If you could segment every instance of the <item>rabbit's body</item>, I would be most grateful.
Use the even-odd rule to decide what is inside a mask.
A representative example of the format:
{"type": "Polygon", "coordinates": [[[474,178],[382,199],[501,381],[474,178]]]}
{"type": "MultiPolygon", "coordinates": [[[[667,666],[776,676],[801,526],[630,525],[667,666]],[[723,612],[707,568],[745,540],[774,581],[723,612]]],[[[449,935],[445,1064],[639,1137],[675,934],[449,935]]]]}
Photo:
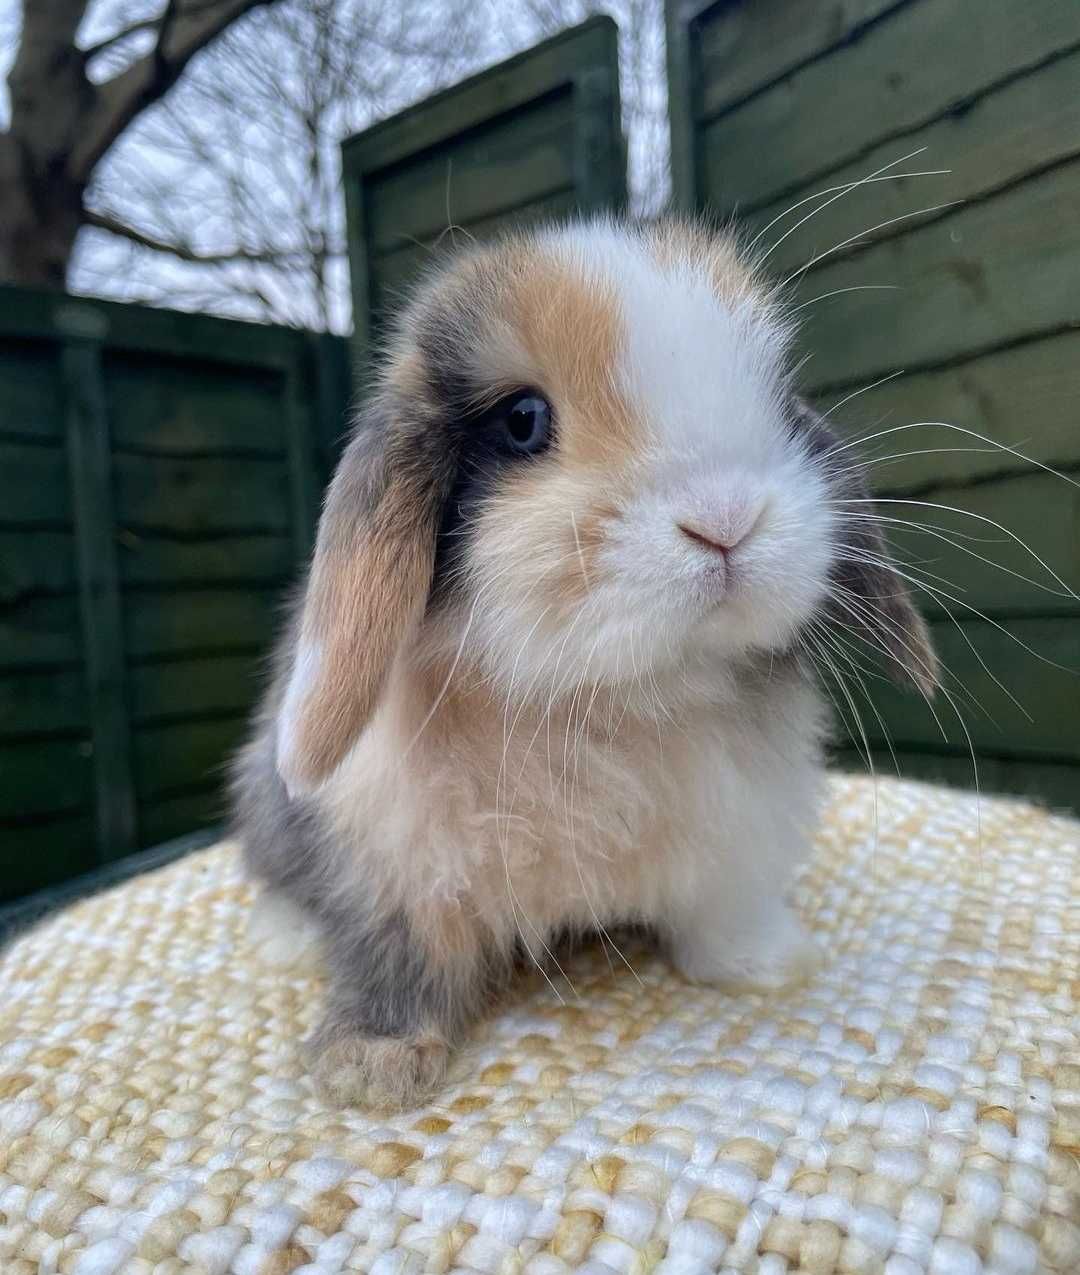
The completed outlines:
{"type": "Polygon", "coordinates": [[[887,617],[886,634],[916,681],[933,682],[932,654],[880,544],[856,523],[840,547],[834,497],[860,488],[825,462],[832,437],[789,396],[785,328],[728,241],[678,226],[638,229],[598,224],[477,251],[428,286],[405,317],[368,422],[353,441],[329,495],[305,602],[255,737],[236,769],[237,814],[252,871],[317,922],[332,981],[327,1018],[315,1041],[318,1074],[336,1099],[407,1103],[439,1079],[447,1052],[520,953],[544,963],[555,934],[635,922],[658,929],[686,975],[729,983],[779,986],[812,962],[813,948],[783,898],[813,829],[825,717],[799,638],[821,620],[837,589],[887,617]]]}

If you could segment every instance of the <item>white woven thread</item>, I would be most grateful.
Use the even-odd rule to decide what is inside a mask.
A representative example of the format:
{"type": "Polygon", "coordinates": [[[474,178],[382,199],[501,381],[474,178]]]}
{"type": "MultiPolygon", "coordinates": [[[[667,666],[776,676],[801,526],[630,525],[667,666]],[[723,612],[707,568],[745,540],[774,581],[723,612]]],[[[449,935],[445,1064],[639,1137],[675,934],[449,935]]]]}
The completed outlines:
{"type": "Polygon", "coordinates": [[[876,809],[869,783],[836,779],[816,858],[800,885],[800,903],[831,958],[811,986],[779,997],[733,996],[684,984],[656,954],[631,954],[645,987],[589,951],[569,970],[582,998],[558,1007],[540,979],[525,979],[453,1067],[451,1084],[427,1110],[390,1118],[327,1109],[313,1097],[296,1047],[319,1012],[316,982],[256,967],[244,939],[248,895],[233,848],[223,845],[76,907],[13,945],[0,967],[0,1269],[5,1273],[267,1275],[436,1270],[558,1272],[754,1272],[758,1275],[1076,1275],[1080,1270],[1080,826],[1021,805],[983,801],[980,845],[974,798],[911,785],[882,782],[876,809]]]}

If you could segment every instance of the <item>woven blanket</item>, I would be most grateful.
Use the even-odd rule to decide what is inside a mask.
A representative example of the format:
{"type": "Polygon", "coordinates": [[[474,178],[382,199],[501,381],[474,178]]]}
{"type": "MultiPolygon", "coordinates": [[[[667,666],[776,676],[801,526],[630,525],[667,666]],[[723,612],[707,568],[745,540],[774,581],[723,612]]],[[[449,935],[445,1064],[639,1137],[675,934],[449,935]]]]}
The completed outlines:
{"type": "Polygon", "coordinates": [[[449,1084],[429,1108],[393,1117],[325,1106],[306,1079],[300,1045],[320,1010],[318,977],[259,968],[244,938],[249,895],[235,848],[225,843],[75,906],[17,940],[0,961],[0,1271],[7,1275],[60,1271],[81,1275],[264,1275],[434,1271],[523,1272],[754,1272],[758,1275],[1025,1275],[1080,1272],[1080,825],[1022,805],[894,782],[836,779],[815,857],[798,886],[797,902],[830,957],[811,985],[779,995],[734,995],[688,984],[644,945],[627,953],[635,972],[591,949],[573,958],[559,1001],[540,976],[524,977],[453,1065],[449,1084]]]}

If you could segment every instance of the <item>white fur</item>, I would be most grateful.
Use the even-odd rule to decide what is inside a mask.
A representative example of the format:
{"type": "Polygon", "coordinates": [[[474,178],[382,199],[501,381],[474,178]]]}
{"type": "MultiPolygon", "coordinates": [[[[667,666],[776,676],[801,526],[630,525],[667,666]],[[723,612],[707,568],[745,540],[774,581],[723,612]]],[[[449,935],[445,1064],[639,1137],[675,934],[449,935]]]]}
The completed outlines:
{"type": "MultiPolygon", "coordinates": [[[[568,530],[583,522],[596,495],[595,478],[565,473],[553,476],[544,508],[528,511],[496,504],[485,514],[473,564],[477,588],[485,594],[472,641],[488,650],[488,670],[496,680],[513,668],[518,681],[536,676],[561,641],[564,667],[613,680],[625,679],[634,665],[663,666],[695,648],[732,657],[781,647],[822,602],[836,530],[822,475],[789,436],[783,398],[787,332],[763,307],[746,298],[728,305],[691,266],[661,267],[641,240],[604,221],[551,233],[545,243],[566,266],[616,299],[624,336],[620,362],[609,370],[612,381],[641,416],[647,438],[647,452],[626,458],[631,477],[612,472],[611,489],[619,491],[620,517],[610,529],[599,572],[572,633],[553,624],[541,579],[573,547],[568,530]],[[685,520],[708,523],[722,536],[741,540],[725,563],[678,530],[685,520]],[[504,547],[517,536],[517,559],[504,547]]],[[[488,375],[498,375],[495,352],[488,351],[488,375]]],[[[503,375],[521,375],[516,365],[503,375]]]]}
{"type": "Polygon", "coordinates": [[[319,934],[316,920],[282,894],[268,889],[258,897],[248,918],[247,941],[255,949],[260,962],[269,967],[307,971],[317,967],[319,956],[319,934]]]}
{"type": "Polygon", "coordinates": [[[322,656],[316,645],[302,638],[298,643],[282,705],[277,717],[276,744],[277,767],[290,797],[295,798],[308,792],[311,788],[297,770],[296,757],[298,726],[306,699],[316,682],[322,656]]]}
{"type": "MultiPolygon", "coordinates": [[[[677,963],[689,977],[775,986],[811,965],[812,946],[783,900],[815,817],[821,711],[818,696],[796,668],[781,662],[774,680],[764,669],[824,598],[834,535],[822,477],[790,437],[783,399],[786,334],[766,310],[746,299],[727,302],[690,266],[661,267],[637,237],[602,223],[551,234],[544,244],[582,277],[616,298],[624,338],[610,380],[641,415],[645,444],[608,478],[617,510],[597,554],[595,578],[588,578],[578,533],[604,486],[594,474],[546,470],[543,497],[527,505],[495,499],[481,512],[470,551],[472,601],[399,658],[382,704],[343,764],[315,796],[342,846],[340,888],[387,915],[402,909],[423,929],[465,923],[506,949],[518,936],[538,960],[552,931],[569,923],[590,927],[634,918],[656,923],[669,934],[677,963]],[[554,571],[577,558],[586,588],[571,610],[554,605],[546,585],[554,571]],[[725,557],[700,545],[679,529],[688,519],[734,546],[725,557]],[[431,667],[452,670],[449,678],[425,676],[431,667]]],[[[506,331],[483,352],[484,375],[503,384],[523,379],[522,350],[506,331]]],[[[280,738],[288,741],[288,701],[280,738]]]]}

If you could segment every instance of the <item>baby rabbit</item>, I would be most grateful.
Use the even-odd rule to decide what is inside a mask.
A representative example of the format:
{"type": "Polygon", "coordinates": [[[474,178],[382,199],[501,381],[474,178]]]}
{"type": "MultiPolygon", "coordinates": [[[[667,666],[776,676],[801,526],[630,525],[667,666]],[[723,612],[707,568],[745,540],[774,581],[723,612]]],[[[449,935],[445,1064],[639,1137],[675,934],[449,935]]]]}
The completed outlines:
{"type": "Polygon", "coordinates": [[[419,287],[391,335],[383,364],[327,495],[311,569],[252,740],[238,757],[233,784],[237,831],[277,918],[287,898],[301,927],[315,925],[330,981],[325,1017],[312,1043],[315,1076],[333,1102],[413,1106],[440,1084],[449,1052],[522,954],[542,963],[555,934],[635,921],[656,929],[689,979],[776,988],[812,969],[818,953],[783,896],[809,845],[822,781],[823,707],[806,652],[807,634],[836,616],[858,627],[927,695],[938,677],[928,638],[872,520],[845,515],[845,501],[865,495],[859,471],[819,418],[793,396],[789,357],[792,331],[778,302],[730,238],[677,220],[638,225],[602,220],[530,232],[461,253],[419,287]]]}

